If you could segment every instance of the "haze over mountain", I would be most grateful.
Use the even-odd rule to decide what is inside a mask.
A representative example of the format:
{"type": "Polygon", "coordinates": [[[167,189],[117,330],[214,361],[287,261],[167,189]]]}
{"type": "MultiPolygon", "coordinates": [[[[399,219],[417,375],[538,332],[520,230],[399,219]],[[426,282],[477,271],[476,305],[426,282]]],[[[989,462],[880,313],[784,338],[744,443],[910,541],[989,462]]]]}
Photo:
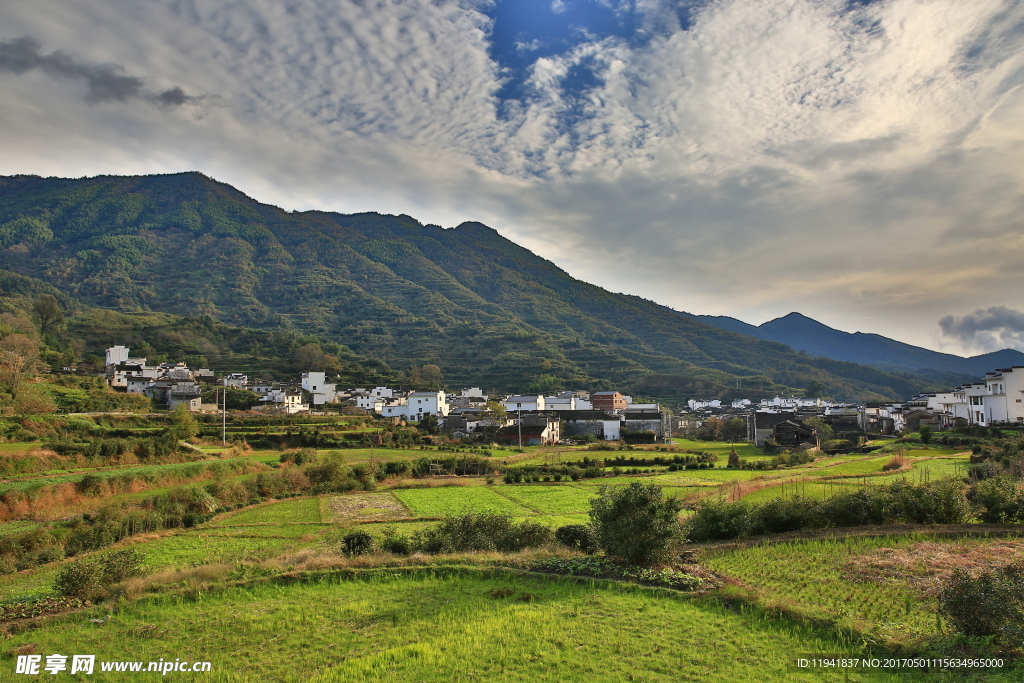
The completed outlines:
{"type": "Polygon", "coordinates": [[[17,176],[0,178],[0,268],[24,277],[7,280],[56,288],[70,306],[112,309],[126,313],[150,311],[213,318],[228,324],[272,330],[291,329],[341,343],[363,358],[393,371],[435,363],[451,385],[472,384],[519,391],[531,386],[616,387],[646,395],[679,400],[694,396],[758,395],[800,389],[813,379],[824,383],[835,397],[897,398],[927,387],[927,382],[865,366],[802,355],[781,344],[727,331],[639,297],[615,294],[573,278],[555,265],[475,222],[448,229],[421,224],[409,216],[286,211],[254,201],[237,190],[195,172],[174,175],[69,179],[17,176]]]}
{"type": "Polygon", "coordinates": [[[788,345],[797,351],[802,351],[812,356],[820,356],[855,363],[870,365],[887,371],[912,372],[931,374],[935,371],[963,376],[963,380],[972,380],[990,370],[1015,365],[1024,365],[1024,353],[1013,349],[1006,349],[965,358],[918,347],[875,334],[858,332],[850,333],[832,328],[797,312],[768,321],[757,327],[731,317],[699,315],[692,316],[706,323],[726,330],[788,345]]]}

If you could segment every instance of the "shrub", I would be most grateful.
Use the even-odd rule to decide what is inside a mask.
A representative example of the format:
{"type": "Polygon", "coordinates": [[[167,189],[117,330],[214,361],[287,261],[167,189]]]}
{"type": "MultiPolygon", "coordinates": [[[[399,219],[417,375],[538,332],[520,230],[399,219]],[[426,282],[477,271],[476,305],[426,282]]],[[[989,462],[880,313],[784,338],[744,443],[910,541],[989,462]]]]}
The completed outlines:
{"type": "Polygon", "coordinates": [[[999,476],[979,481],[972,489],[969,496],[974,504],[979,507],[978,516],[984,523],[1010,523],[1020,520],[1024,511],[1024,499],[1021,495],[1014,480],[1005,476],[999,476]]]}
{"type": "Polygon", "coordinates": [[[92,559],[80,559],[62,567],[54,581],[53,588],[60,595],[85,599],[94,597],[102,590],[102,570],[98,562],[92,559]]]}
{"type": "Polygon", "coordinates": [[[570,524],[558,528],[555,532],[555,537],[559,542],[568,547],[589,554],[595,552],[598,548],[596,538],[593,529],[589,525],[581,524],[570,524]]]}
{"type": "Polygon", "coordinates": [[[549,527],[526,521],[516,524],[508,514],[486,513],[470,513],[447,518],[434,527],[422,533],[416,540],[417,549],[432,553],[471,551],[491,551],[514,552],[530,547],[537,547],[550,542],[553,534],[549,527]]]}
{"type": "Polygon", "coordinates": [[[990,636],[1003,643],[1010,644],[1019,644],[1024,633],[1024,567],[1018,564],[985,571],[974,577],[962,569],[955,570],[940,594],[938,613],[949,621],[956,631],[967,636],[990,636]]]}
{"type": "Polygon", "coordinates": [[[105,586],[139,576],[143,573],[142,566],[146,556],[137,550],[129,548],[122,550],[111,552],[105,555],[100,559],[101,579],[105,586]]]}
{"type": "Polygon", "coordinates": [[[591,500],[590,515],[598,545],[608,554],[622,559],[632,564],[643,565],[651,564],[666,557],[675,541],[680,537],[681,528],[677,517],[683,505],[675,498],[664,498],[662,488],[656,485],[646,485],[639,482],[632,482],[625,487],[617,488],[603,486],[598,496],[591,500]]]}
{"type": "Polygon", "coordinates": [[[857,526],[871,524],[883,524],[889,521],[892,515],[890,499],[885,490],[868,488],[837,495],[821,502],[818,512],[818,526],[828,527],[832,526],[839,527],[857,526]]]}
{"type": "Polygon", "coordinates": [[[750,533],[754,534],[771,533],[782,533],[801,529],[814,524],[819,501],[797,496],[787,499],[777,498],[769,501],[753,509],[750,519],[750,533]]]}
{"type": "Polygon", "coordinates": [[[970,507],[963,493],[963,487],[960,482],[953,480],[945,480],[916,486],[898,482],[894,483],[891,488],[893,503],[898,512],[899,517],[908,521],[921,524],[953,524],[965,522],[970,514],[970,507]]]}
{"type": "Polygon", "coordinates": [[[751,509],[749,504],[741,501],[730,503],[722,499],[705,500],[699,504],[693,516],[687,521],[688,537],[690,541],[699,542],[722,539],[736,538],[749,534],[751,527],[751,509]]]}
{"type": "Polygon", "coordinates": [[[383,539],[381,543],[381,550],[398,555],[409,555],[413,550],[413,543],[409,537],[400,533],[393,527],[386,527],[383,531],[383,539]]]}
{"type": "Polygon", "coordinates": [[[341,548],[343,553],[348,556],[354,556],[366,554],[372,552],[374,543],[371,535],[364,531],[356,531],[345,535],[342,540],[342,544],[341,548]]]}

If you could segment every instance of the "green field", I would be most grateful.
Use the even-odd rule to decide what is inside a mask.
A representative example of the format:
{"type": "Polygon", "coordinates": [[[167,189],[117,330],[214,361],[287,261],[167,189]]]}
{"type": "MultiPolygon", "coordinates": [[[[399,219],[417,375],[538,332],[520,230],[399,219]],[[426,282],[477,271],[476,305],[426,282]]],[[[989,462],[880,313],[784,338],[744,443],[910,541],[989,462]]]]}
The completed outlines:
{"type": "Polygon", "coordinates": [[[924,541],[948,544],[979,542],[954,540],[948,538],[914,534],[897,536],[857,537],[786,543],[775,543],[722,551],[706,550],[701,559],[709,567],[737,579],[760,594],[762,598],[817,618],[836,619],[840,626],[869,632],[886,641],[902,642],[936,634],[936,598],[898,579],[873,582],[856,580],[848,574],[848,563],[859,565],[858,558],[883,548],[898,548],[924,541]]]}
{"type": "Polygon", "coordinates": [[[531,510],[485,487],[479,486],[452,486],[448,487],[405,489],[395,489],[394,494],[418,517],[441,517],[469,512],[478,512],[487,511],[517,515],[531,515],[531,510]]]}
{"type": "Polygon", "coordinates": [[[315,497],[307,497],[264,504],[225,514],[212,521],[208,526],[229,526],[259,524],[284,524],[321,523],[320,500],[315,497]]]}
{"type": "MultiPolygon", "coordinates": [[[[286,682],[405,681],[747,681],[896,680],[883,673],[827,673],[797,669],[795,659],[821,653],[853,655],[855,647],[786,620],[773,619],[757,609],[738,614],[713,601],[662,590],[596,582],[522,577],[498,570],[443,570],[369,571],[350,579],[338,574],[313,574],[301,583],[260,582],[186,598],[170,595],[148,598],[121,607],[115,615],[102,608],[61,617],[47,626],[12,636],[3,650],[10,653],[31,642],[37,652],[96,653],[98,661],[179,659],[212,662],[212,670],[200,679],[218,682],[257,680],[286,682]],[[88,621],[99,615],[108,620],[99,626],[88,621]]],[[[124,680],[125,675],[96,673],[89,680],[124,680]]],[[[12,655],[4,653],[2,666],[13,667],[12,655]]]]}
{"type": "Polygon", "coordinates": [[[522,505],[541,514],[549,515],[572,514],[586,512],[591,508],[589,502],[598,492],[569,485],[550,485],[544,486],[532,485],[506,485],[493,487],[494,491],[509,498],[522,505]]]}

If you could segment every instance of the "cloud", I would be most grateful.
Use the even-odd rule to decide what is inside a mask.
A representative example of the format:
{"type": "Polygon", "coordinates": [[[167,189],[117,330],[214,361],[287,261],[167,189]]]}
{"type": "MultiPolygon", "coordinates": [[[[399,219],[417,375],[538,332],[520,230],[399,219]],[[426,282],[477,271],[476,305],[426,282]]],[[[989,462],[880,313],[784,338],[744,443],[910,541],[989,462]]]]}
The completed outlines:
{"type": "Polygon", "coordinates": [[[1024,351],[1024,313],[1004,306],[994,306],[962,316],[946,315],[938,321],[943,337],[959,342],[966,349],[978,349],[987,352],[1011,348],[1024,351]]]}
{"type": "Polygon", "coordinates": [[[0,23],[10,35],[35,35],[32,45],[2,44],[0,70],[25,74],[28,68],[86,85],[87,98],[141,97],[170,108],[186,104],[191,90],[220,94],[223,105],[200,121],[148,116],[132,107],[88,108],[73,91],[44,87],[37,78],[1,79],[0,172],[66,176],[199,170],[285,208],[406,213],[439,225],[482,220],[586,280],[698,313],[730,314],[756,323],[795,309],[846,330],[850,320],[870,320],[871,331],[930,346],[936,320],[953,310],[1013,306],[1024,285],[1017,254],[1024,251],[1019,222],[1024,194],[1024,5],[1010,0],[890,0],[858,4],[842,0],[644,0],[617,3],[644,35],[601,39],[581,28],[561,53],[533,51],[534,35],[522,35],[520,51],[533,62],[522,88],[505,88],[507,75],[492,58],[490,5],[459,0],[236,0],[35,2],[0,5],[0,23]],[[150,93],[140,75],[152,73],[183,86],[150,93]],[[43,54],[42,44],[66,49],[71,69],[56,76],[59,52],[43,54]],[[111,81],[106,90],[84,74],[111,81]]]}
{"type": "Polygon", "coordinates": [[[171,107],[200,102],[204,97],[187,95],[179,85],[161,92],[149,92],[144,89],[144,78],[123,74],[123,68],[115,64],[91,64],[78,61],[62,51],[56,51],[49,54],[41,54],[42,43],[32,37],[26,36],[12,40],[0,42],[0,71],[6,71],[19,75],[37,69],[54,78],[80,81],[86,83],[85,101],[91,104],[106,102],[122,102],[133,99],[144,99],[159,105],[171,107]]]}

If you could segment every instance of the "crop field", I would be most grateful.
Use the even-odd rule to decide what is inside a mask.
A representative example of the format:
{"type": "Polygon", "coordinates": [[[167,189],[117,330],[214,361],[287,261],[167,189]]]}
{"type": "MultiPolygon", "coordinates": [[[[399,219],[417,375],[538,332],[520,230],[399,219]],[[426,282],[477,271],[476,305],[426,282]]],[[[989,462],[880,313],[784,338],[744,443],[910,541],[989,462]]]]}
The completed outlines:
{"type": "MultiPolygon", "coordinates": [[[[300,583],[259,582],[204,594],[201,601],[184,601],[178,595],[154,596],[123,607],[113,614],[99,608],[61,617],[45,626],[8,638],[6,653],[32,644],[37,652],[90,652],[102,660],[156,661],[162,658],[212,662],[212,671],[201,678],[215,682],[250,681],[254,670],[264,679],[286,682],[405,681],[754,681],[891,680],[886,673],[856,673],[851,676],[796,669],[794,661],[807,653],[855,654],[855,649],[794,623],[768,617],[759,610],[737,613],[712,602],[662,590],[595,582],[521,577],[495,570],[393,570],[361,573],[350,579],[337,574],[312,575],[300,583]],[[99,616],[108,619],[99,626],[88,620],[99,616]]],[[[124,675],[96,673],[90,680],[122,680],[124,675]]],[[[2,666],[14,666],[7,653],[2,666]]]]}
{"type": "MultiPolygon", "coordinates": [[[[227,474],[232,472],[230,465],[250,462],[249,458],[234,458],[223,460],[203,460],[185,463],[173,463],[90,470],[91,474],[101,478],[106,478],[122,476],[143,477],[157,475],[167,477],[176,477],[189,478],[206,476],[219,473],[227,474]]],[[[16,479],[0,484],[0,491],[12,490],[25,491],[41,486],[80,481],[84,476],[80,470],[78,473],[51,477],[34,477],[22,479],[16,479]]]]}
{"type": "Polygon", "coordinates": [[[447,487],[408,489],[398,489],[393,492],[417,517],[441,517],[469,512],[489,511],[514,515],[529,515],[532,511],[526,507],[498,494],[486,487],[451,486],[447,487]]]}
{"type": "Polygon", "coordinates": [[[506,485],[493,487],[494,491],[538,513],[554,515],[581,513],[589,510],[589,502],[597,492],[570,485],[531,486],[525,485],[506,485]]]}
{"type": "Polygon", "coordinates": [[[308,497],[263,504],[222,515],[207,526],[229,526],[263,524],[287,524],[322,523],[319,498],[313,497],[308,497]]]}
{"type": "Polygon", "coordinates": [[[962,554],[964,546],[984,544],[986,540],[956,539],[920,534],[872,537],[855,537],[759,545],[737,549],[703,551],[702,560],[708,567],[740,581],[765,599],[814,617],[836,619],[841,626],[857,629],[890,642],[902,642],[936,634],[936,607],[935,584],[923,580],[918,584],[907,580],[917,574],[927,579],[927,563],[922,560],[889,574],[880,569],[876,577],[864,572],[874,558],[888,559],[897,551],[923,543],[940,544],[939,556],[962,554]]]}

